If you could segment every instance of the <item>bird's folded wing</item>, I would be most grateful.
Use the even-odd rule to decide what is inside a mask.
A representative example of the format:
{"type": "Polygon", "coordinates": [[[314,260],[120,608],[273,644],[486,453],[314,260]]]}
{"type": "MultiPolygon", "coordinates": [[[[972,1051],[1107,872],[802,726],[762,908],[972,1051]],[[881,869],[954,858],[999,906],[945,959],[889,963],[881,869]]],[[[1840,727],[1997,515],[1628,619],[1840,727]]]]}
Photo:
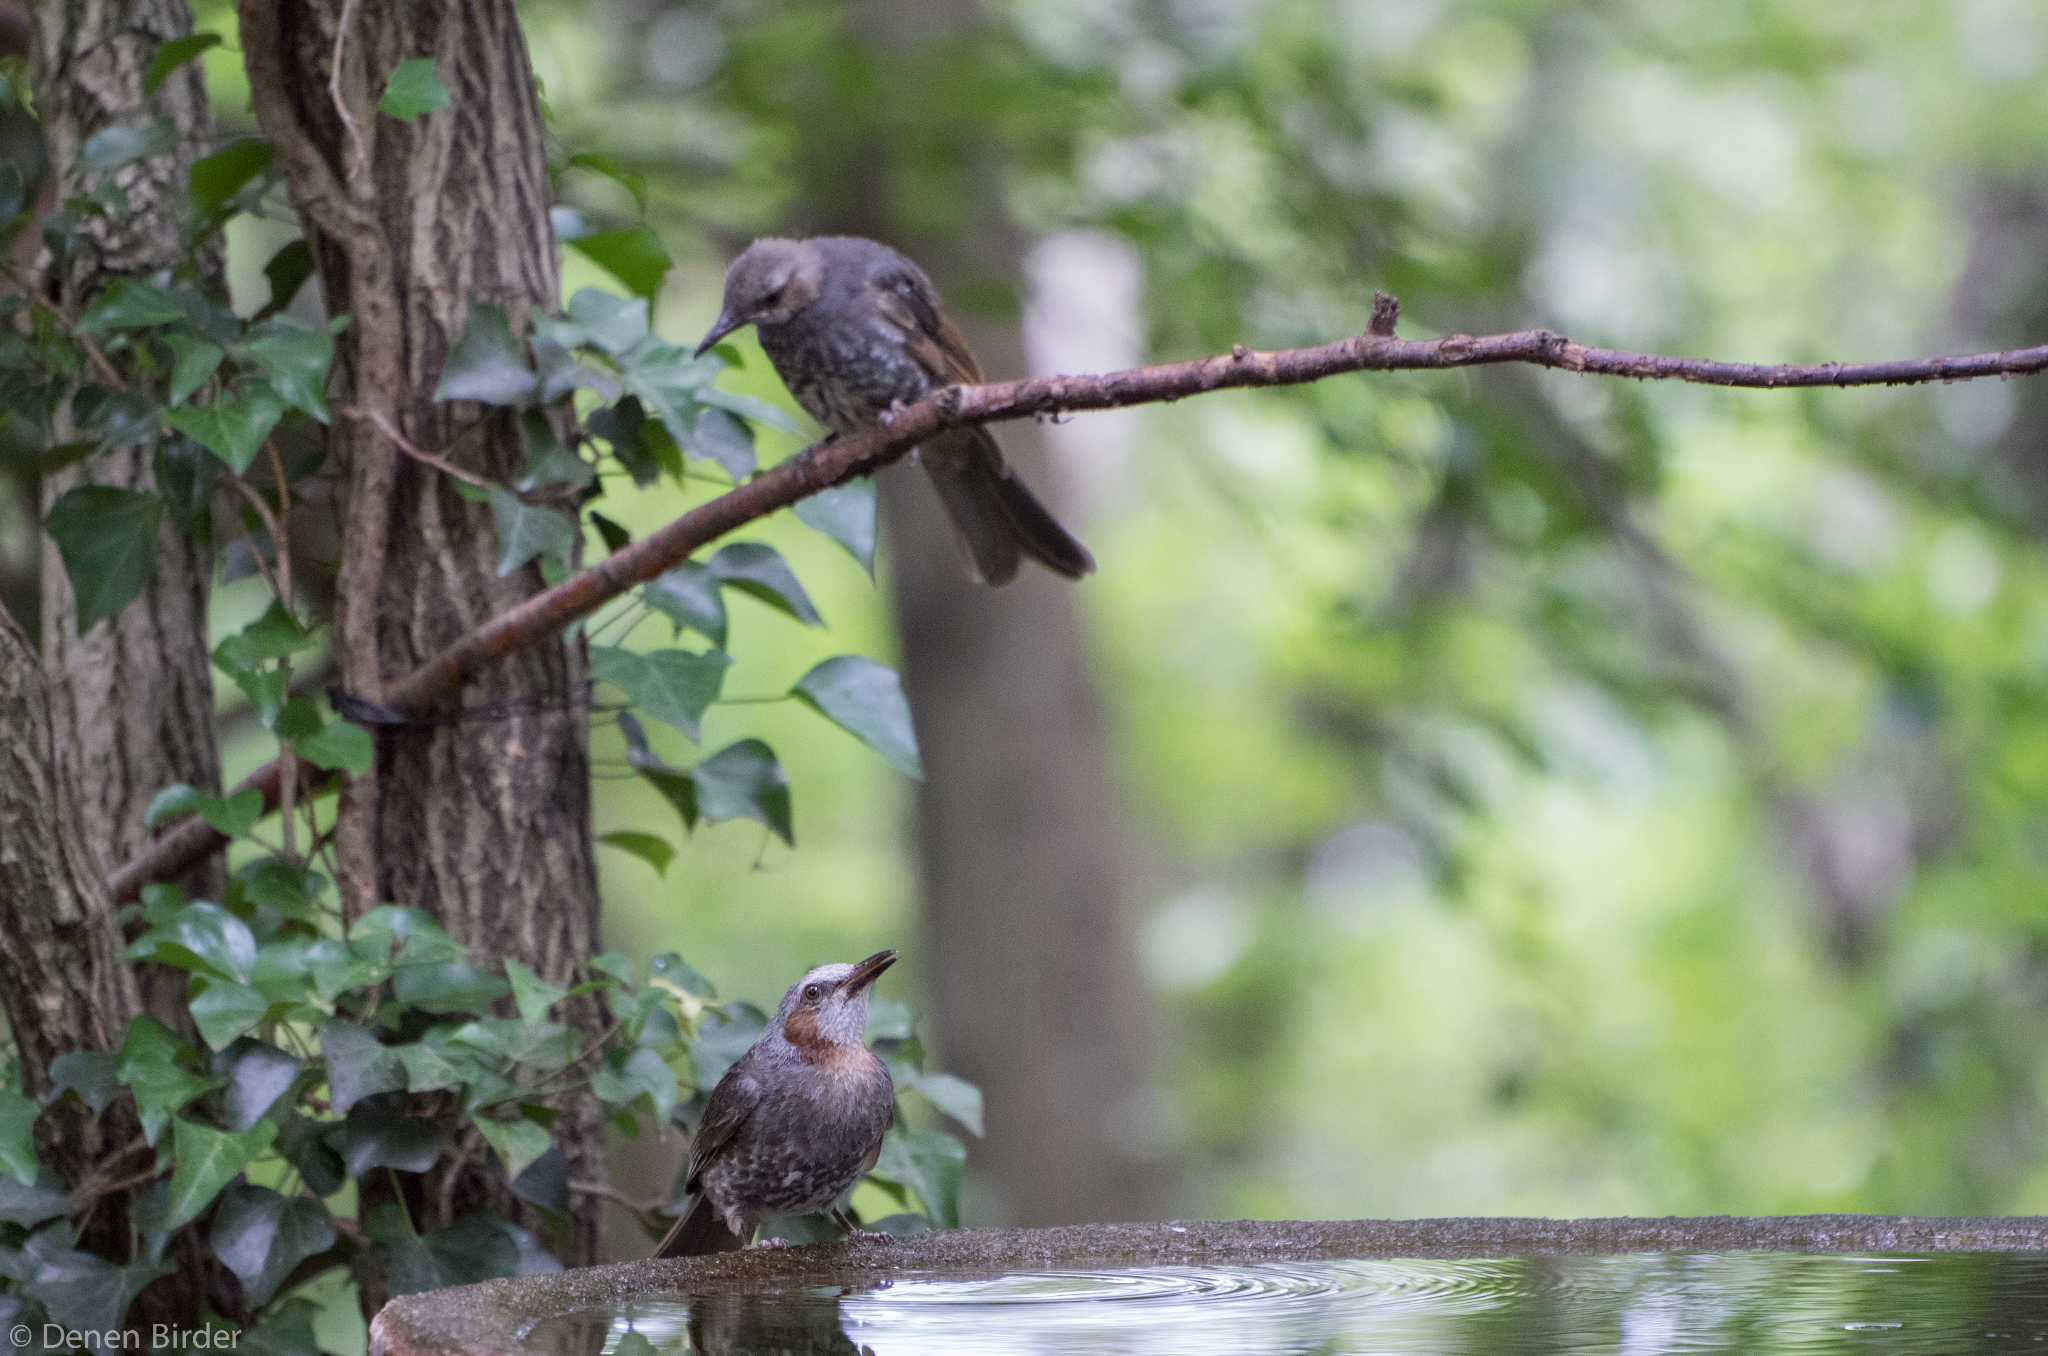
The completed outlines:
{"type": "Polygon", "coordinates": [[[907,274],[880,279],[876,288],[878,310],[885,320],[901,332],[906,349],[936,382],[947,384],[979,384],[984,378],[960,334],[927,290],[907,274]]]}
{"type": "Polygon", "coordinates": [[[692,1142],[685,1184],[686,1191],[699,1191],[702,1172],[719,1150],[729,1142],[754,1111],[760,1100],[761,1087],[746,1069],[744,1059],[729,1068],[712,1092],[702,1121],[692,1142]]]}

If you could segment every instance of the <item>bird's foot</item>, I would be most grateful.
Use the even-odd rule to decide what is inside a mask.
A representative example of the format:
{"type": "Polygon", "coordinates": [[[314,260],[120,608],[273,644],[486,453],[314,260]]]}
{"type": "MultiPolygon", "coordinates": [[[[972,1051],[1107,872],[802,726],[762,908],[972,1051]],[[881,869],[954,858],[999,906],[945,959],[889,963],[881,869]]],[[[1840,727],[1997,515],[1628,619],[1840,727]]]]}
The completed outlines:
{"type": "Polygon", "coordinates": [[[751,1246],[757,1250],[777,1250],[786,1249],[794,1246],[790,1240],[777,1236],[758,1241],[751,1246]]]}
{"type": "Polygon", "coordinates": [[[877,422],[885,429],[891,427],[907,407],[900,399],[891,401],[889,406],[881,411],[877,416],[877,422]]]}
{"type": "Polygon", "coordinates": [[[855,1227],[847,1232],[847,1242],[855,1244],[863,1245],[874,1244],[889,1244],[895,1242],[895,1236],[883,1231],[871,1230],[855,1227]]]}

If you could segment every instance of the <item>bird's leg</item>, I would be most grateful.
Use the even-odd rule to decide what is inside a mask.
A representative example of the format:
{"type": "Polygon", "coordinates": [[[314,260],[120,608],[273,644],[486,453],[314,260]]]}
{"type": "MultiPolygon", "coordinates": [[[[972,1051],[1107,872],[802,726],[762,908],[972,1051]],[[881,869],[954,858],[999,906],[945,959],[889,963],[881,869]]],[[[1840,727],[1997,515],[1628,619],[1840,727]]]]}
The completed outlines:
{"type": "Polygon", "coordinates": [[[901,399],[893,399],[888,407],[880,411],[876,417],[878,423],[885,429],[891,427],[903,411],[907,407],[901,399]]]}
{"type": "Polygon", "coordinates": [[[834,1206],[828,1210],[829,1217],[845,1231],[847,1241],[863,1243],[888,1242],[893,1241],[893,1236],[884,1232],[867,1230],[857,1225],[842,1207],[834,1206]]]}

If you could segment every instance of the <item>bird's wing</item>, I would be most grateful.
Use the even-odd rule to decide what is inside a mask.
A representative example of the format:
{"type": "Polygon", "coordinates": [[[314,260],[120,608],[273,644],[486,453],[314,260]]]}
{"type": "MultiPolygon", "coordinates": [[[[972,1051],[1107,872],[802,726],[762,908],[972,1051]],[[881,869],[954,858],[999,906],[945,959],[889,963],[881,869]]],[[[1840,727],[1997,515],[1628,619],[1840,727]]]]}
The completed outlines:
{"type": "Polygon", "coordinates": [[[761,1087],[748,1068],[748,1060],[743,1056],[721,1078],[710,1096],[703,1119],[692,1141],[684,1190],[693,1192],[700,1189],[700,1176],[717,1152],[729,1142],[754,1111],[761,1098],[761,1087]]]}
{"type": "Polygon", "coordinates": [[[969,349],[926,285],[911,273],[901,270],[885,272],[874,283],[880,315],[901,332],[906,349],[935,381],[945,384],[978,384],[984,379],[969,349]]]}

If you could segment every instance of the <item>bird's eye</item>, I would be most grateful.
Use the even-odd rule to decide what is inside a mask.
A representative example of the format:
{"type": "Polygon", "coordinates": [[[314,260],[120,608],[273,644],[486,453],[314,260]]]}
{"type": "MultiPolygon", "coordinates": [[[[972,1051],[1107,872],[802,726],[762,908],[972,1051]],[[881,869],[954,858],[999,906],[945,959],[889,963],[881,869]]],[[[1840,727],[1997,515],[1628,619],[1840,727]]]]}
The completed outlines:
{"type": "Polygon", "coordinates": [[[814,1001],[821,997],[823,992],[823,985],[816,983],[811,983],[806,985],[803,991],[803,998],[807,1001],[814,1001]]]}

